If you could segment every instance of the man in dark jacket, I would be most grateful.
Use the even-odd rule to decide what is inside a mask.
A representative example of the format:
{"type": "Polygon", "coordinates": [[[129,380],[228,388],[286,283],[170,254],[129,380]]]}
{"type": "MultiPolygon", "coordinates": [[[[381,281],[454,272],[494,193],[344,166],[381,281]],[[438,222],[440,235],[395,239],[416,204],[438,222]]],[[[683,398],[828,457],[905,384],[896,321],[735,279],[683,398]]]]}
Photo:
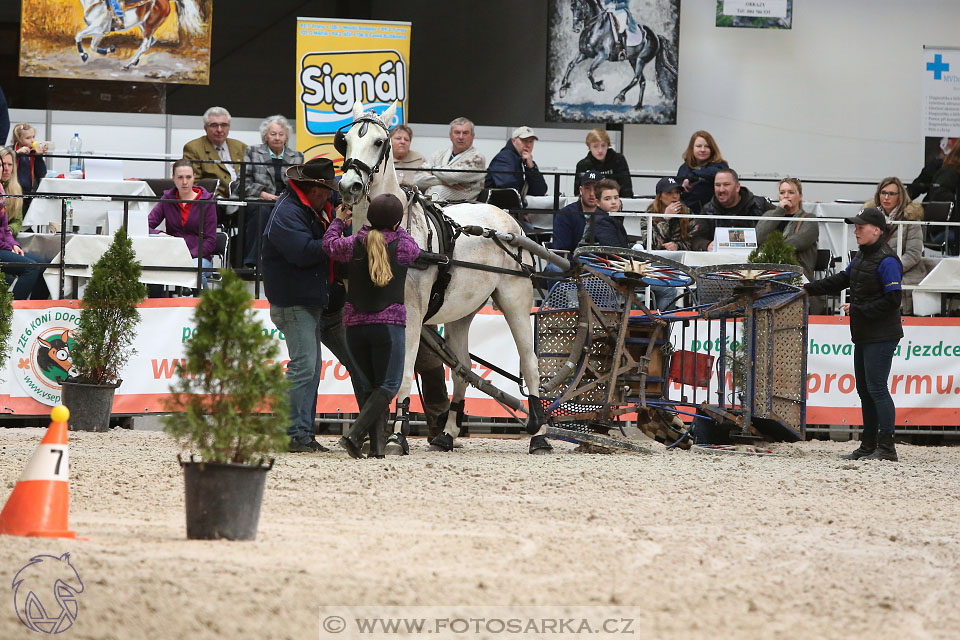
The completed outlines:
{"type": "Polygon", "coordinates": [[[328,201],[334,185],[334,169],[332,161],[326,158],[316,158],[303,165],[293,165],[285,171],[290,182],[271,212],[264,231],[262,243],[262,265],[265,293],[270,305],[270,318],[284,335],[290,359],[286,374],[290,384],[291,424],[286,431],[290,437],[289,450],[293,452],[329,451],[315,440],[314,429],[318,389],[322,370],[321,341],[329,348],[354,377],[358,374],[349,357],[339,323],[330,323],[327,311],[336,311],[343,303],[343,287],[332,282],[331,264],[322,248],[322,237],[333,217],[333,207],[328,201]]]}
{"type": "Polygon", "coordinates": [[[717,216],[717,220],[710,220],[711,224],[703,224],[696,231],[697,237],[705,237],[708,232],[710,241],[707,251],[713,249],[713,235],[716,227],[755,227],[757,220],[738,219],[737,216],[762,216],[766,211],[776,208],[764,198],[753,195],[747,188],[740,185],[738,173],[728,167],[717,172],[714,183],[714,196],[711,201],[704,205],[701,212],[707,215],[717,216]]]}
{"type": "Polygon", "coordinates": [[[841,307],[849,314],[851,338],[854,345],[854,369],[857,392],[861,401],[863,428],[859,448],[844,458],[898,461],[894,443],[895,406],[887,385],[894,354],[903,333],[900,313],[902,289],[902,263],[886,240],[887,227],[885,213],[874,207],[869,207],[844,222],[856,224],[855,235],[860,249],[846,270],[824,279],[803,285],[806,291],[814,295],[838,293],[850,288],[849,302],[841,307]]]}
{"type": "Polygon", "coordinates": [[[629,244],[629,239],[624,224],[622,216],[610,215],[621,211],[621,203],[619,195],[619,184],[614,180],[608,178],[600,180],[593,186],[597,201],[597,209],[587,222],[583,233],[582,244],[589,245],[597,245],[627,248],[629,244]]]}
{"type": "Polygon", "coordinates": [[[527,195],[538,196],[547,194],[547,185],[532,156],[535,141],[538,139],[533,129],[525,125],[514,130],[511,138],[491,161],[484,184],[484,188],[515,188],[522,197],[527,195]]]}
{"type": "Polygon", "coordinates": [[[594,189],[595,184],[601,179],[596,171],[588,170],[578,176],[580,196],[577,201],[562,208],[554,217],[552,243],[553,249],[564,251],[574,251],[582,240],[587,220],[597,207],[597,200],[594,189]]]}

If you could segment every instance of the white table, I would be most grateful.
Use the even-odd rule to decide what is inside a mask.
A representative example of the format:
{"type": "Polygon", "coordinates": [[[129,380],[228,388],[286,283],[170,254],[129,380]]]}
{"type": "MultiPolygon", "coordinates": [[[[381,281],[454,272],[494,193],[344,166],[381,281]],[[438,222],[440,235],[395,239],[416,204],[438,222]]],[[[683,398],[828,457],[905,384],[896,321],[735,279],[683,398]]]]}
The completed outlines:
{"type": "MultiPolygon", "coordinates": [[[[155,197],[154,193],[146,182],[131,180],[94,180],[59,178],[43,178],[37,188],[37,192],[52,194],[88,194],[88,197],[71,198],[74,215],[74,224],[80,226],[90,226],[99,225],[106,219],[108,211],[123,211],[123,196],[132,196],[155,197]],[[99,199],[91,196],[106,196],[99,199]]],[[[59,224],[61,220],[61,199],[38,199],[32,200],[23,222],[23,226],[31,226],[38,231],[47,230],[43,227],[52,222],[59,224]]],[[[129,208],[130,213],[148,214],[156,203],[150,202],[131,202],[129,208]]]]}
{"type": "Polygon", "coordinates": [[[717,252],[707,251],[677,251],[655,250],[643,252],[666,258],[690,267],[711,266],[725,264],[740,264],[747,263],[749,255],[753,250],[737,250],[717,252]]]}
{"type": "Polygon", "coordinates": [[[934,315],[942,311],[941,298],[941,293],[960,293],[960,258],[944,258],[930,271],[918,285],[904,285],[904,289],[911,289],[913,293],[914,314],[919,316],[934,315]]]}
{"type": "MultiPolygon", "coordinates": [[[[131,241],[138,260],[144,266],[196,267],[186,244],[182,238],[166,236],[154,236],[152,237],[132,237],[131,241]]],[[[84,268],[65,268],[64,277],[88,278],[92,276],[92,267],[109,247],[113,240],[112,236],[96,235],[68,235],[65,247],[65,264],[85,264],[91,266],[84,268]]],[[[149,270],[144,268],[141,279],[144,283],[186,287],[196,287],[196,271],[149,270]]],[[[59,265],[60,257],[58,243],[57,252],[50,260],[51,265],[43,274],[53,300],[59,297],[59,265]]],[[[33,234],[45,237],[38,243],[36,239],[31,244],[45,244],[48,238],[56,238],[59,244],[59,236],[55,234],[33,234]]]]}

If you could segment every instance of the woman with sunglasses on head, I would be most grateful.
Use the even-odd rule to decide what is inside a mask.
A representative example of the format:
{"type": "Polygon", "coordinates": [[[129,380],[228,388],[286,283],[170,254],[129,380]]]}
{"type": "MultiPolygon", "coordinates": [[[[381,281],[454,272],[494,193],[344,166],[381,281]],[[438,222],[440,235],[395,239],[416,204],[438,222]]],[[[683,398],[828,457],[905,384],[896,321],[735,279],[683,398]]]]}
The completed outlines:
{"type": "MultiPolygon", "coordinates": [[[[903,278],[902,283],[906,285],[916,285],[927,275],[927,270],[922,258],[924,230],[922,225],[914,224],[889,224],[898,221],[916,221],[923,220],[923,210],[920,204],[912,201],[900,179],[896,177],[887,177],[880,182],[876,190],[874,198],[864,204],[864,208],[877,207],[884,213],[888,226],[886,241],[899,256],[902,263],[903,278]]],[[[904,315],[913,315],[912,293],[904,289],[902,297],[902,311],[904,315]]]]}

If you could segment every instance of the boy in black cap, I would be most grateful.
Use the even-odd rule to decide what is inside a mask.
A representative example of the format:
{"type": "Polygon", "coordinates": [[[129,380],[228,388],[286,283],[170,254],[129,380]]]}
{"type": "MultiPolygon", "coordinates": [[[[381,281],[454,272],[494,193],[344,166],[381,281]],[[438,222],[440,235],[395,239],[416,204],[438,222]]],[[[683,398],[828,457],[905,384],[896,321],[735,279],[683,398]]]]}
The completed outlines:
{"type": "Polygon", "coordinates": [[[849,315],[851,337],[854,344],[854,366],[857,391],[861,401],[863,427],[859,448],[844,458],[898,461],[894,441],[895,407],[887,385],[894,353],[903,334],[900,315],[902,264],[894,251],[886,242],[887,227],[884,214],[876,208],[869,207],[844,222],[856,225],[855,234],[860,249],[846,270],[824,279],[803,285],[806,291],[813,295],[834,294],[850,288],[849,302],[841,307],[849,315]]]}
{"type": "Polygon", "coordinates": [[[561,209],[554,217],[552,242],[554,250],[572,251],[578,246],[583,235],[587,219],[597,208],[597,201],[593,186],[601,179],[597,171],[589,170],[579,174],[579,199],[561,209]]]}

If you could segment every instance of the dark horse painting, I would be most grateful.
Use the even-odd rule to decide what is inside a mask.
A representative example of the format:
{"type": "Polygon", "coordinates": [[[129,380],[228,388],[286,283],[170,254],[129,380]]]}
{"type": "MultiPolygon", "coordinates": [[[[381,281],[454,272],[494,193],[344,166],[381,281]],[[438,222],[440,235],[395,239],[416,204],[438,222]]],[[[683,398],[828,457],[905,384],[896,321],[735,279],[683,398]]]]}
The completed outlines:
{"type": "MultiPolygon", "coordinates": [[[[598,69],[605,63],[616,67],[630,66],[629,78],[621,73],[607,73],[607,80],[624,78],[623,85],[613,99],[606,98],[607,106],[623,105],[628,102],[628,93],[637,88],[635,99],[630,100],[629,107],[635,112],[643,111],[647,80],[643,73],[648,63],[654,62],[656,83],[663,100],[658,104],[669,103],[675,108],[676,89],[678,76],[675,46],[668,38],[658,33],[650,25],[634,21],[629,0],[567,0],[572,20],[572,32],[577,35],[576,52],[566,65],[562,78],[558,84],[553,85],[557,101],[570,100],[571,88],[582,82],[582,63],[588,62],[585,75],[594,93],[603,93],[606,89],[604,78],[597,78],[598,69]]],[[[584,91],[579,91],[579,101],[604,104],[601,95],[584,99],[584,91]]],[[[626,122],[645,122],[642,116],[625,114],[620,120],[626,122]]],[[[564,64],[557,57],[561,52],[555,49],[551,51],[551,64],[564,64]]],[[[554,19],[551,28],[569,24],[554,19]]],[[[612,119],[607,115],[595,119],[612,119]]]]}

